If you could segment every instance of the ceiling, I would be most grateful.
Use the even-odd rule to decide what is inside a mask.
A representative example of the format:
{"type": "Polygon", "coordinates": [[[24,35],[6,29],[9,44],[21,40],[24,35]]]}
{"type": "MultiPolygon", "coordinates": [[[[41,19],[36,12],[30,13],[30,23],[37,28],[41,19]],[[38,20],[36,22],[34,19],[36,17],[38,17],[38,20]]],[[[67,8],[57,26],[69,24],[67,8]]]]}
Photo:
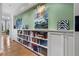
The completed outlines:
{"type": "Polygon", "coordinates": [[[37,4],[33,3],[2,3],[2,12],[4,16],[15,15],[19,14],[28,9],[37,4]]]}

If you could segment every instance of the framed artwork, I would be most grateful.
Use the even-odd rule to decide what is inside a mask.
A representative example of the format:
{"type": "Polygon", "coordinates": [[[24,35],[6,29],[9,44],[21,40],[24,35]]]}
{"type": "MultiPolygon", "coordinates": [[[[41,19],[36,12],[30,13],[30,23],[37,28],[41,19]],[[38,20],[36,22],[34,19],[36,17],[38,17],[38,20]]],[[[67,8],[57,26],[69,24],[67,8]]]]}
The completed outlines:
{"type": "Polygon", "coordinates": [[[14,25],[14,29],[28,29],[29,27],[29,25],[28,24],[24,24],[22,21],[22,18],[17,18],[16,20],[16,24],[14,25]]]}
{"type": "Polygon", "coordinates": [[[42,6],[39,5],[36,10],[34,21],[35,27],[35,29],[39,29],[37,28],[42,29],[47,29],[48,27],[48,14],[47,9],[45,5],[40,5],[42,6]]]}
{"type": "Polygon", "coordinates": [[[15,27],[17,28],[15,29],[21,29],[22,27],[22,18],[17,18],[15,27]]]}
{"type": "Polygon", "coordinates": [[[69,24],[69,20],[61,20],[57,22],[57,30],[69,30],[70,29],[69,24]]]}

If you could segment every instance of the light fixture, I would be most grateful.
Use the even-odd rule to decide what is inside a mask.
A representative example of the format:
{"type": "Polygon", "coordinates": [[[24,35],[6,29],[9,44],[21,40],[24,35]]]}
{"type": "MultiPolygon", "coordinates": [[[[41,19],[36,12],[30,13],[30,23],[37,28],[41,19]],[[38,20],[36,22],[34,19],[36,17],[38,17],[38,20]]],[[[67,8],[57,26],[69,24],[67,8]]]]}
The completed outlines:
{"type": "Polygon", "coordinates": [[[10,19],[10,17],[8,16],[2,16],[2,19],[10,19]]]}

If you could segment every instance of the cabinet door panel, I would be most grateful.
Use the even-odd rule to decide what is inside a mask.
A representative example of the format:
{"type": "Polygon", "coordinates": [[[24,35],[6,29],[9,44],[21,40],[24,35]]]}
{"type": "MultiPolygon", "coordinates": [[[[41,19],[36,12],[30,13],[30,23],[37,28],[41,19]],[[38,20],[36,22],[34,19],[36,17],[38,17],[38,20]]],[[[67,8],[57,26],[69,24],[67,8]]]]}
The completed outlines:
{"type": "Polygon", "coordinates": [[[48,51],[48,55],[53,56],[63,56],[64,54],[64,35],[60,33],[61,34],[55,33],[49,33],[48,36],[49,34],[48,38],[49,36],[48,41],[48,49],[49,47],[48,51]]]}
{"type": "Polygon", "coordinates": [[[69,33],[65,35],[65,55],[68,56],[73,56],[74,54],[74,48],[75,50],[74,43],[74,38],[73,34],[69,35],[69,33]]]}

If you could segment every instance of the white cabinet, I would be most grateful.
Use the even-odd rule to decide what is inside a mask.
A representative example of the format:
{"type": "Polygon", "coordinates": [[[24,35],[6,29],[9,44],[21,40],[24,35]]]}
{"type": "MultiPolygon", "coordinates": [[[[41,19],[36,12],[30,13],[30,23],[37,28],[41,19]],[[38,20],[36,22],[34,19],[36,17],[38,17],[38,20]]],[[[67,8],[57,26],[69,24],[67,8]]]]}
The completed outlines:
{"type": "Polygon", "coordinates": [[[48,36],[49,34],[48,38],[49,36],[48,45],[48,49],[49,47],[48,51],[48,55],[53,56],[73,56],[74,54],[74,38],[73,33],[69,32],[71,33],[59,32],[49,32],[48,36]]]}

